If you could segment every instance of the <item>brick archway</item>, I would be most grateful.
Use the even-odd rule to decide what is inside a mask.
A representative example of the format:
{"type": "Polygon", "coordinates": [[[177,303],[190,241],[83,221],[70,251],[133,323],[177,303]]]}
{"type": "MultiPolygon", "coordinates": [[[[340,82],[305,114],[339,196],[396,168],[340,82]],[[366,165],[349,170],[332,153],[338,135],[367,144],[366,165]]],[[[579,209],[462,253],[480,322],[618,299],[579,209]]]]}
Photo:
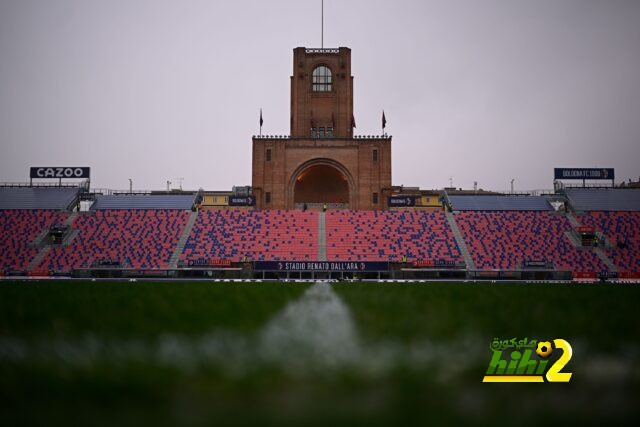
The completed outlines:
{"type": "MultiPolygon", "coordinates": [[[[333,202],[332,195],[339,195],[343,197],[344,191],[341,191],[339,182],[336,182],[338,176],[342,177],[346,182],[346,200],[343,201],[350,209],[357,209],[357,198],[355,194],[355,187],[353,177],[346,167],[334,160],[326,158],[317,158],[305,162],[296,168],[290,177],[287,189],[287,207],[290,209],[295,208],[297,202],[305,202],[308,200],[300,199],[300,194],[296,201],[296,189],[299,191],[305,191],[305,197],[309,198],[309,203],[333,202]],[[326,183],[330,187],[326,193],[325,200],[320,197],[317,202],[314,198],[319,198],[318,194],[309,193],[302,185],[301,179],[317,179],[317,174],[325,174],[327,179],[326,183]]],[[[318,193],[322,193],[325,190],[319,190],[318,193]]]]}

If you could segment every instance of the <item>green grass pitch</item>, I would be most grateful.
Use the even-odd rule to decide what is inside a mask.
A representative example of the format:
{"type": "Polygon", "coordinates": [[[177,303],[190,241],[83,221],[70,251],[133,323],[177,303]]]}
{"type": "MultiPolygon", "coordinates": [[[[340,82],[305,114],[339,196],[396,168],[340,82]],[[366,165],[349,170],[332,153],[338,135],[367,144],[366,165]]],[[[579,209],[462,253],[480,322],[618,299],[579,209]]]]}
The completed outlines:
{"type": "Polygon", "coordinates": [[[0,282],[0,416],[4,425],[241,425],[415,425],[427,423],[538,424],[541,417],[551,424],[562,421],[587,424],[630,422],[639,415],[636,403],[640,400],[640,287],[632,285],[417,283],[339,283],[307,304],[315,285],[308,283],[115,282],[47,281],[39,282],[0,282]],[[490,341],[512,337],[550,340],[561,337],[572,344],[574,356],[565,370],[574,373],[570,383],[512,384],[486,384],[481,382],[491,357],[490,341]],[[307,344],[307,353],[297,350],[307,344]],[[290,335],[301,341],[287,341],[290,335]]]}

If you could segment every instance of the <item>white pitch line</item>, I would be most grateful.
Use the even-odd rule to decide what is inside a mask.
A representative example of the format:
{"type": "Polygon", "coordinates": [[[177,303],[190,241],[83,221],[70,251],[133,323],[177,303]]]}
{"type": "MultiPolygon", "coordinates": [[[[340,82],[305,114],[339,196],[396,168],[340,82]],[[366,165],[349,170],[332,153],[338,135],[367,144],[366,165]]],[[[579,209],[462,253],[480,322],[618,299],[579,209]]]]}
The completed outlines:
{"type": "Polygon", "coordinates": [[[328,283],[317,282],[298,299],[288,304],[280,314],[270,321],[260,333],[259,346],[261,356],[267,360],[286,362],[287,367],[294,369],[307,367],[311,364],[321,367],[336,366],[359,359],[361,352],[360,342],[348,307],[335,293],[328,283]]]}

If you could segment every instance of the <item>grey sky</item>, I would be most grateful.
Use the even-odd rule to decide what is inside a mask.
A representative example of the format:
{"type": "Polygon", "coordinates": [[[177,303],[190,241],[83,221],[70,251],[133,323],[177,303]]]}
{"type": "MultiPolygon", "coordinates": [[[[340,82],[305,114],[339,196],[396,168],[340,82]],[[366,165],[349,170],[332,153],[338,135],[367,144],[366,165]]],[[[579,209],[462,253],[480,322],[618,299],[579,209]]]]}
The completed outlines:
{"type": "MultiPolygon", "coordinates": [[[[0,0],[0,181],[27,181],[29,166],[91,166],[93,186],[126,189],[130,177],[138,189],[162,189],[166,180],[184,176],[184,188],[226,189],[251,183],[251,135],[257,134],[259,107],[263,107],[265,135],[289,133],[289,97],[293,47],[320,47],[320,0],[225,1],[95,0],[0,0]]],[[[553,166],[615,166],[618,180],[640,176],[640,1],[536,0],[403,1],[325,0],[325,47],[351,47],[357,134],[379,134],[382,108],[387,113],[387,132],[393,136],[393,183],[433,188],[447,186],[451,175],[455,186],[469,188],[475,179],[483,189],[508,189],[510,178],[516,178],[516,189],[551,188],[553,166]]]]}

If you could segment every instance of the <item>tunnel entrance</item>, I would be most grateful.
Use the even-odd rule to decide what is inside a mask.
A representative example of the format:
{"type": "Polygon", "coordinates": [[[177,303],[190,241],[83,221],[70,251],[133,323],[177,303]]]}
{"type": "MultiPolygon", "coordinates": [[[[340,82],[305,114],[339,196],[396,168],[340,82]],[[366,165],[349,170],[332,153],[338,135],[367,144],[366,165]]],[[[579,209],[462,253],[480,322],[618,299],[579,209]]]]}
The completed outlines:
{"type": "Polygon", "coordinates": [[[319,164],[307,168],[300,172],[296,178],[294,188],[294,202],[296,208],[300,208],[306,203],[309,208],[315,207],[319,207],[324,203],[328,203],[332,207],[349,207],[349,185],[347,177],[340,171],[332,166],[324,164],[319,164]]]}

